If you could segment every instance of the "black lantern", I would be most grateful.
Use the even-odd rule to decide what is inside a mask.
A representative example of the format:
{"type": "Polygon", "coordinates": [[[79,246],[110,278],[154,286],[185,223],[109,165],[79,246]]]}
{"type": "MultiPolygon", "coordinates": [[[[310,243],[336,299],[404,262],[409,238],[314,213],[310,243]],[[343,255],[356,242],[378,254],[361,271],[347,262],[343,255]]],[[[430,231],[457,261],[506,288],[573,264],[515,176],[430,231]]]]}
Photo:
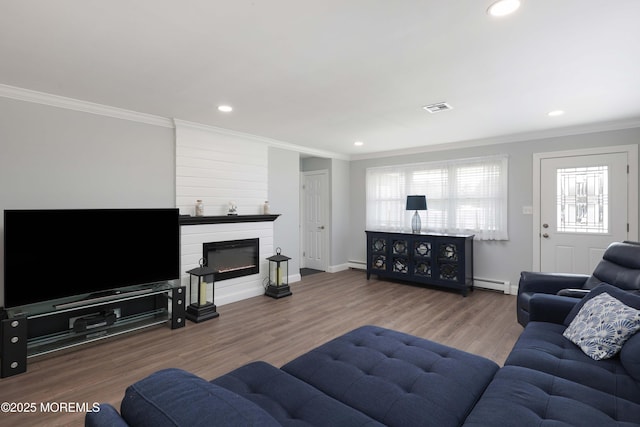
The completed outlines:
{"type": "Polygon", "coordinates": [[[292,295],[288,282],[288,262],[291,258],[281,254],[281,248],[276,248],[276,254],[268,258],[269,264],[269,282],[266,290],[265,295],[275,298],[280,298],[292,295]]]}
{"type": "Polygon", "coordinates": [[[186,318],[197,323],[219,316],[215,304],[211,301],[207,301],[207,288],[211,283],[212,295],[212,301],[214,298],[214,276],[215,270],[206,266],[206,260],[202,257],[199,262],[200,267],[187,271],[190,276],[190,285],[189,283],[190,297],[192,294],[192,288],[194,281],[198,287],[198,298],[197,302],[191,302],[186,311],[186,318]]]}

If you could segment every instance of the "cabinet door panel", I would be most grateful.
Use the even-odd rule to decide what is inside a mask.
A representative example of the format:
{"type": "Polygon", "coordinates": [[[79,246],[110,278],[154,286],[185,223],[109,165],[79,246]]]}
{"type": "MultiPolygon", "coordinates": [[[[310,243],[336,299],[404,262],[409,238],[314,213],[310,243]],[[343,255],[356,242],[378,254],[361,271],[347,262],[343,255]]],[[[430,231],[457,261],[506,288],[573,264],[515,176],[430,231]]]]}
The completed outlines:
{"type": "Polygon", "coordinates": [[[377,236],[375,236],[370,239],[371,241],[369,247],[370,245],[370,250],[375,253],[385,253],[387,244],[386,242],[386,238],[377,236]]]}
{"type": "Polygon", "coordinates": [[[409,272],[409,262],[408,258],[402,257],[393,257],[392,271],[395,273],[400,274],[408,274],[409,272]]]}
{"type": "Polygon", "coordinates": [[[408,254],[408,240],[403,238],[399,239],[398,238],[394,238],[393,240],[392,238],[392,251],[393,255],[398,255],[407,256],[408,254]]]}
{"type": "Polygon", "coordinates": [[[421,258],[430,258],[432,251],[432,245],[431,241],[427,241],[421,238],[414,239],[413,249],[413,253],[414,257],[421,258]]]}
{"type": "Polygon", "coordinates": [[[420,259],[415,261],[414,260],[414,265],[413,274],[418,277],[428,278],[432,277],[432,267],[430,259],[420,259]]]}
{"type": "Polygon", "coordinates": [[[458,242],[447,241],[449,242],[440,242],[438,252],[438,258],[444,262],[456,262],[459,260],[460,248],[458,242]]]}
{"type": "Polygon", "coordinates": [[[373,254],[371,257],[370,263],[371,269],[381,271],[385,271],[387,267],[387,259],[386,255],[380,254],[373,254]]]}

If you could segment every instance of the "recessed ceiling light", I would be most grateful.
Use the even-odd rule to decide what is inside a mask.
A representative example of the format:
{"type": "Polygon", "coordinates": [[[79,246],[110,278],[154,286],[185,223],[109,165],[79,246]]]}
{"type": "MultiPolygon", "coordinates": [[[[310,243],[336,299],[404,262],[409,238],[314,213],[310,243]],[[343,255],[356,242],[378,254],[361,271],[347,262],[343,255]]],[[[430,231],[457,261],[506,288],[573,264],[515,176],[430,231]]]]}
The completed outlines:
{"type": "Polygon", "coordinates": [[[514,12],[519,8],[521,3],[520,0],[499,0],[490,5],[487,11],[488,15],[499,17],[508,15],[514,12]]]}
{"type": "Polygon", "coordinates": [[[355,143],[354,141],[354,146],[362,146],[365,144],[361,141],[356,141],[355,143]]]}
{"type": "Polygon", "coordinates": [[[562,110],[553,110],[548,113],[548,116],[552,117],[564,115],[564,111],[562,110]]]}
{"type": "Polygon", "coordinates": [[[230,106],[228,105],[220,105],[219,107],[218,105],[218,110],[222,112],[230,112],[234,109],[230,106]]]}

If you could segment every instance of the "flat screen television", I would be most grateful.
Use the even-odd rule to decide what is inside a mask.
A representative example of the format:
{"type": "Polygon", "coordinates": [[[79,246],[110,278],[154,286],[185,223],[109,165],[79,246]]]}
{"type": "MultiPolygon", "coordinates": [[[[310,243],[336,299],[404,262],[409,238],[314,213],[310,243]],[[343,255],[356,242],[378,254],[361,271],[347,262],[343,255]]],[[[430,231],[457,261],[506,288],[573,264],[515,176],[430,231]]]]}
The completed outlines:
{"type": "Polygon", "coordinates": [[[119,288],[169,281],[180,278],[180,237],[179,214],[177,209],[65,209],[59,210],[4,210],[4,306],[9,308],[74,296],[86,297],[92,294],[107,294],[112,290],[115,294],[119,288]]]}

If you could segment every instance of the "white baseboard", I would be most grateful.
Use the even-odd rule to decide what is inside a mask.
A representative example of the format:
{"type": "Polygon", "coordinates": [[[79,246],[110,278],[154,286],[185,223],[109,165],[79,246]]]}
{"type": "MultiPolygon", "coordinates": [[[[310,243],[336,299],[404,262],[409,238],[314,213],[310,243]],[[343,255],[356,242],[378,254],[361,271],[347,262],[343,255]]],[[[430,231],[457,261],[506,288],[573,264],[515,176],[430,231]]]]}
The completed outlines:
{"type": "Polygon", "coordinates": [[[519,285],[518,283],[511,283],[510,286],[510,290],[509,294],[514,295],[518,295],[519,285]]]}
{"type": "Polygon", "coordinates": [[[348,267],[351,268],[355,269],[366,270],[366,262],[364,261],[349,261],[347,264],[348,267]]]}
{"type": "MultiPolygon", "coordinates": [[[[266,292],[262,285],[258,286],[254,285],[240,290],[233,289],[233,287],[225,289],[220,289],[216,290],[215,300],[215,304],[219,306],[262,295],[266,292]]],[[[288,276],[289,283],[301,281],[301,275],[299,274],[292,274],[288,276]]]]}
{"type": "Polygon", "coordinates": [[[329,266],[327,269],[327,272],[332,273],[348,270],[349,268],[348,262],[343,264],[333,266],[329,266]]]}
{"type": "Polygon", "coordinates": [[[297,282],[302,280],[301,277],[301,276],[298,272],[298,274],[289,275],[288,278],[288,283],[292,283],[297,282]]]}
{"type": "MultiPolygon", "coordinates": [[[[494,290],[502,292],[505,294],[517,295],[518,291],[518,283],[512,284],[509,280],[491,279],[474,277],[474,287],[485,289],[494,290]]],[[[341,265],[329,267],[328,272],[332,273],[345,270],[351,268],[361,270],[366,270],[366,261],[353,261],[353,260],[341,265]]]]}
{"type": "Polygon", "coordinates": [[[249,289],[245,289],[238,292],[224,294],[215,296],[215,304],[219,306],[235,302],[265,294],[265,289],[261,286],[258,287],[253,287],[249,289]]]}

